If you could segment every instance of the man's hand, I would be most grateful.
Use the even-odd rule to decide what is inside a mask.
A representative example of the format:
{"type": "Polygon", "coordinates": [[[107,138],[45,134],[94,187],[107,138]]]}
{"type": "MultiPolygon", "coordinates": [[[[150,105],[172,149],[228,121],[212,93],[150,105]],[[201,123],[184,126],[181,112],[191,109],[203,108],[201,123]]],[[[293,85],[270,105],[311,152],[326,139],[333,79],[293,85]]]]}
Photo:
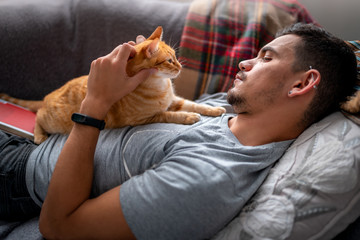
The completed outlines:
{"type": "Polygon", "coordinates": [[[141,71],[133,77],[129,77],[126,72],[126,65],[129,58],[135,54],[135,50],[131,43],[125,43],[117,47],[109,54],[103,57],[98,58],[92,62],[88,80],[88,92],[82,104],[81,112],[82,112],[98,119],[104,119],[107,112],[114,103],[134,90],[139,84],[150,76],[156,70],[152,69],[146,69],[141,71]]]}

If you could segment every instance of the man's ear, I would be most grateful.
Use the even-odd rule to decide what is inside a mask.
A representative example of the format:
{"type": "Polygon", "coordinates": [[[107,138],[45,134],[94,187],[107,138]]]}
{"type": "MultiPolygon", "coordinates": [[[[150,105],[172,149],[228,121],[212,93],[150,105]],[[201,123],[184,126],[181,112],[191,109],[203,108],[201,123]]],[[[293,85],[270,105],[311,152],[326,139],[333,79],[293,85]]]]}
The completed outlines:
{"type": "Polygon", "coordinates": [[[292,87],[288,93],[288,97],[292,97],[305,94],[312,90],[316,90],[316,89],[320,82],[321,78],[320,72],[315,69],[310,69],[309,71],[305,72],[300,80],[295,81],[292,87]]]}

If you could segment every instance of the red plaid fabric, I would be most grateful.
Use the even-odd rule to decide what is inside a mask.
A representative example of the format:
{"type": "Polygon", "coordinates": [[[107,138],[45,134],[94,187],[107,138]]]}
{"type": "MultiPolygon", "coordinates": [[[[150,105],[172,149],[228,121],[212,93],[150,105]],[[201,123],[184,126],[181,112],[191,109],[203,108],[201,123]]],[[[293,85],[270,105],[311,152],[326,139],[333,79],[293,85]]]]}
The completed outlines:
{"type": "Polygon", "coordinates": [[[357,63],[358,77],[358,83],[356,87],[356,90],[360,91],[360,40],[356,40],[352,41],[346,41],[347,44],[353,49],[357,59],[357,63]]]}

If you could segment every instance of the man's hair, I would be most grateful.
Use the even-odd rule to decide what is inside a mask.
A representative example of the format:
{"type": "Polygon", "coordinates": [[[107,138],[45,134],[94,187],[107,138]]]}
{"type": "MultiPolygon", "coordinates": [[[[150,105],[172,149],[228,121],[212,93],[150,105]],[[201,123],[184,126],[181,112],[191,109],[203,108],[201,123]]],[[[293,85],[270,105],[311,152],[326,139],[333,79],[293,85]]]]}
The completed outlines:
{"type": "Polygon", "coordinates": [[[354,95],[355,90],[355,86],[357,79],[357,64],[355,55],[352,49],[342,40],[336,37],[325,30],[312,24],[297,23],[277,32],[276,37],[291,34],[297,35],[302,39],[295,48],[295,60],[292,67],[294,72],[304,71],[308,71],[310,67],[319,71],[321,75],[321,81],[317,87],[315,96],[310,105],[306,111],[302,120],[302,124],[306,127],[313,123],[318,121],[327,115],[335,111],[339,110],[340,105],[347,100],[348,96],[354,95]]]}

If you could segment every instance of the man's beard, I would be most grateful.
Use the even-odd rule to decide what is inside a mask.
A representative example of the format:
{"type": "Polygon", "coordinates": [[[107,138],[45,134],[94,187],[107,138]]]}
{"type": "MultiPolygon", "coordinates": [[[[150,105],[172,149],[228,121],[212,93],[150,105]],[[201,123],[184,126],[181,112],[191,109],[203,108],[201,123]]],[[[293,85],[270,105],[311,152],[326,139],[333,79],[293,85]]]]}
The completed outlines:
{"type": "Polygon", "coordinates": [[[232,87],[227,93],[227,101],[233,108],[235,112],[237,112],[241,109],[244,109],[245,106],[247,106],[247,102],[245,98],[236,93],[232,87]]]}
{"type": "Polygon", "coordinates": [[[253,93],[249,104],[248,100],[250,96],[247,94],[242,94],[234,88],[231,88],[227,93],[227,99],[228,103],[232,106],[235,113],[247,113],[252,112],[253,105],[251,105],[251,102],[256,102],[258,106],[259,105],[264,107],[273,105],[275,100],[276,100],[284,87],[284,83],[283,82],[279,82],[268,89],[265,93],[261,92],[253,93]]]}

